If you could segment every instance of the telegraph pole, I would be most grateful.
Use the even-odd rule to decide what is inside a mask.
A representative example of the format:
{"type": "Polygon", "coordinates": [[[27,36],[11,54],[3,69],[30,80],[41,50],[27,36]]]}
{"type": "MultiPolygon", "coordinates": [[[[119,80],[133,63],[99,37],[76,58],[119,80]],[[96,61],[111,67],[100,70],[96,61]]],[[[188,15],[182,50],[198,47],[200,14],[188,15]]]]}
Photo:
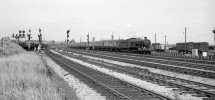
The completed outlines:
{"type": "Polygon", "coordinates": [[[187,45],[186,43],[187,39],[186,32],[187,30],[185,26],[185,53],[187,50],[187,45]]]}
{"type": "Polygon", "coordinates": [[[214,52],[215,50],[215,28],[213,29],[214,37],[214,52]]]}
{"type": "Polygon", "coordinates": [[[164,48],[166,51],[166,34],[165,37],[165,44],[164,48]]]}
{"type": "Polygon", "coordinates": [[[4,41],[2,36],[1,42],[1,46],[3,49],[3,43],[4,41]]]}
{"type": "Polygon", "coordinates": [[[89,50],[89,31],[87,37],[88,48],[89,50]]]}
{"type": "Polygon", "coordinates": [[[95,37],[92,38],[93,49],[94,51],[94,45],[95,37]]]}
{"type": "Polygon", "coordinates": [[[112,37],[112,40],[114,40],[114,36],[112,31],[111,39],[112,37]]]}

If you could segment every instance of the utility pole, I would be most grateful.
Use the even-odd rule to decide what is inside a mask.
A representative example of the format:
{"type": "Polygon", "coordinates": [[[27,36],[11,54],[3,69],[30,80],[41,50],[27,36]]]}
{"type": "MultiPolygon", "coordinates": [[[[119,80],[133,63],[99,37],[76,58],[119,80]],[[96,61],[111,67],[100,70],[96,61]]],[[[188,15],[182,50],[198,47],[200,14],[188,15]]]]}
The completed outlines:
{"type": "Polygon", "coordinates": [[[93,37],[92,39],[93,51],[94,49],[94,45],[95,37],[93,37]]]}
{"type": "Polygon", "coordinates": [[[155,45],[156,43],[156,32],[155,34],[155,45]]]}
{"type": "Polygon", "coordinates": [[[3,49],[3,43],[4,41],[2,36],[1,42],[1,46],[3,49]]]}
{"type": "Polygon", "coordinates": [[[186,30],[187,30],[185,26],[185,52],[187,51],[187,47],[186,40],[187,42],[186,30]]]}
{"type": "Polygon", "coordinates": [[[166,34],[165,37],[165,44],[164,48],[166,51],[166,34]]]}
{"type": "Polygon", "coordinates": [[[87,37],[88,48],[89,50],[89,31],[87,37]]]}
{"type": "Polygon", "coordinates": [[[214,37],[214,52],[215,50],[215,28],[213,29],[214,37]]]}
{"type": "Polygon", "coordinates": [[[114,35],[113,31],[111,36],[112,40],[114,40],[114,35]]]}

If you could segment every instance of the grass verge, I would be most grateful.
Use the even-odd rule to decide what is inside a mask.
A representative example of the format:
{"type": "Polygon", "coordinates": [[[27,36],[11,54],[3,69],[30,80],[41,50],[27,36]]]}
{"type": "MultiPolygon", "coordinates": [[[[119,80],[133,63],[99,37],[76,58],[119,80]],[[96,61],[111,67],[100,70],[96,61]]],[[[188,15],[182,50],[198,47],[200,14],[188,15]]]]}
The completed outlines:
{"type": "Polygon", "coordinates": [[[47,75],[47,70],[40,56],[32,52],[26,52],[19,47],[15,44],[8,42],[8,44],[4,44],[4,48],[2,49],[1,47],[2,53],[1,51],[1,56],[3,51],[4,52],[3,56],[0,57],[0,100],[62,100],[62,94],[59,90],[57,84],[53,83],[51,79],[47,75]],[[5,54],[11,56],[4,56],[5,54]]]}

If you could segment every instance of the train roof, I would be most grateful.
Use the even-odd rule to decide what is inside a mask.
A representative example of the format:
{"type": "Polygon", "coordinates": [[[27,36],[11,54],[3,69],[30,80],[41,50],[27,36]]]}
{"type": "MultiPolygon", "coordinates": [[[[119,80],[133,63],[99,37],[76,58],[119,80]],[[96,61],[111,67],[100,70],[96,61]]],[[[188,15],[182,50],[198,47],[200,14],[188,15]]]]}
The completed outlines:
{"type": "MultiPolygon", "coordinates": [[[[190,43],[207,43],[208,45],[208,42],[186,42],[187,44],[190,43]]],[[[185,42],[178,42],[180,43],[175,43],[178,44],[185,44],[185,42]]]]}

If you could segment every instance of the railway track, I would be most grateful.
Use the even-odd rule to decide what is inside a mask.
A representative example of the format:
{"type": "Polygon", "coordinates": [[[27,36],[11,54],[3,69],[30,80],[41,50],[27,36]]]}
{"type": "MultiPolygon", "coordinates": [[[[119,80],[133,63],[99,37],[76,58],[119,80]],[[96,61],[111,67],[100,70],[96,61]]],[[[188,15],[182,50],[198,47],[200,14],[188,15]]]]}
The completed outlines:
{"type": "MultiPolygon", "coordinates": [[[[113,52],[115,53],[111,53],[111,54],[116,56],[120,55],[120,56],[129,58],[133,59],[137,59],[143,61],[153,62],[157,63],[166,64],[180,66],[193,68],[206,70],[215,71],[215,65],[207,64],[203,64],[188,62],[179,61],[173,60],[169,60],[158,58],[147,57],[147,54],[146,56],[142,56],[130,54],[124,54],[113,52]]],[[[98,51],[97,53],[99,53],[98,51]]]]}
{"type": "MultiPolygon", "coordinates": [[[[211,65],[215,65],[215,60],[202,59],[194,58],[187,58],[183,57],[171,56],[173,57],[169,56],[162,56],[152,55],[148,55],[138,54],[129,52],[123,53],[125,52],[111,52],[112,53],[127,55],[130,55],[140,57],[144,57],[151,58],[156,59],[154,58],[165,60],[175,61],[188,62],[202,64],[211,65]]],[[[109,52],[111,51],[95,51],[98,52],[102,52],[111,53],[109,52]]],[[[76,50],[78,49],[73,49],[76,50]]],[[[80,50],[79,48],[78,50],[80,50]]]]}
{"type": "Polygon", "coordinates": [[[108,99],[113,100],[171,100],[171,99],[153,92],[149,91],[131,84],[120,80],[111,76],[108,75],[92,69],[81,65],[77,63],[71,61],[60,56],[59,55],[48,52],[46,52],[47,55],[62,67],[68,71],[73,74],[76,73],[76,76],[83,78],[84,78],[85,81],[89,82],[98,88],[99,87],[108,99]]]}
{"type": "MultiPolygon", "coordinates": [[[[215,64],[215,60],[202,59],[194,58],[190,58],[175,56],[170,57],[172,56],[167,56],[163,55],[165,56],[150,55],[144,55],[134,54],[130,54],[133,55],[143,57],[153,58],[164,59],[173,61],[177,61],[188,62],[202,64],[214,65],[215,64]]],[[[128,53],[124,53],[122,54],[126,54],[128,53]]]]}
{"type": "Polygon", "coordinates": [[[202,97],[206,97],[208,98],[203,100],[211,100],[215,99],[215,86],[204,84],[187,80],[173,77],[168,76],[155,73],[153,73],[145,69],[140,68],[136,67],[127,67],[114,64],[106,62],[100,60],[96,60],[76,55],[64,53],[62,51],[61,54],[72,57],[73,58],[79,59],[89,63],[107,68],[121,73],[125,73],[133,76],[140,79],[150,82],[155,83],[161,86],[176,88],[175,90],[177,91],[181,91],[181,93],[190,93],[195,96],[202,97]]]}
{"type": "Polygon", "coordinates": [[[149,67],[165,70],[174,72],[186,74],[198,76],[208,78],[215,79],[215,72],[210,70],[205,70],[193,68],[177,66],[173,65],[159,63],[155,63],[150,61],[151,62],[147,61],[144,61],[144,58],[143,61],[135,58],[132,58],[128,56],[125,57],[124,55],[122,58],[122,55],[115,55],[111,53],[104,53],[98,52],[100,53],[95,52],[77,51],[71,50],[71,52],[75,52],[81,54],[97,57],[102,58],[114,60],[128,63],[144,66],[149,67]]]}
{"type": "Polygon", "coordinates": [[[180,60],[185,61],[182,59],[186,59],[188,61],[194,62],[199,63],[197,62],[202,63],[206,63],[215,64],[215,60],[211,58],[207,57],[199,56],[200,57],[195,57],[185,56],[185,54],[177,53],[169,53],[171,54],[165,53],[156,53],[152,54],[152,55],[158,58],[166,57],[167,59],[170,58],[176,58],[176,60],[180,60]]]}

